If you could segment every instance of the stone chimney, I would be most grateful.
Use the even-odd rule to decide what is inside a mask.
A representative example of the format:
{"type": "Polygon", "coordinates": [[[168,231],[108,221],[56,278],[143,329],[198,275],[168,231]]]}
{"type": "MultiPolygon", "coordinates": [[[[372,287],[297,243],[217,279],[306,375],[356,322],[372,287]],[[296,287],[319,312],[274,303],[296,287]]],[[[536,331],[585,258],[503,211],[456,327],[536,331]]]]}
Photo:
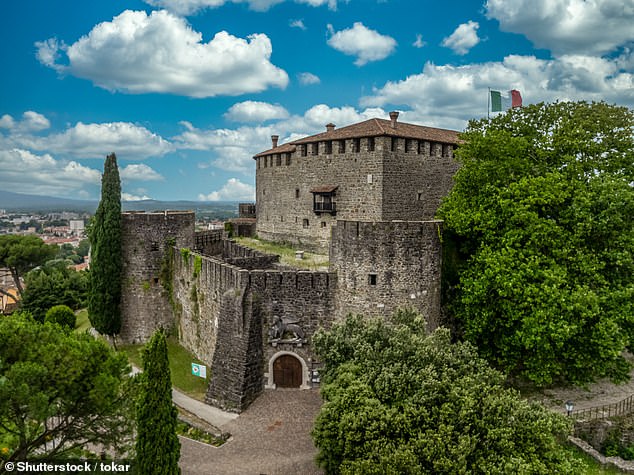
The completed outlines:
{"type": "Polygon", "coordinates": [[[276,148],[278,145],[279,136],[277,135],[273,135],[271,136],[272,144],[272,148],[276,148]]]}
{"type": "Polygon", "coordinates": [[[392,128],[396,128],[397,124],[397,120],[399,115],[399,112],[395,111],[393,111],[389,113],[389,115],[391,122],[391,126],[392,128]]]}
{"type": "Polygon", "coordinates": [[[331,132],[335,130],[336,125],[332,123],[328,123],[327,125],[326,123],[326,128],[327,132],[331,132]]]}

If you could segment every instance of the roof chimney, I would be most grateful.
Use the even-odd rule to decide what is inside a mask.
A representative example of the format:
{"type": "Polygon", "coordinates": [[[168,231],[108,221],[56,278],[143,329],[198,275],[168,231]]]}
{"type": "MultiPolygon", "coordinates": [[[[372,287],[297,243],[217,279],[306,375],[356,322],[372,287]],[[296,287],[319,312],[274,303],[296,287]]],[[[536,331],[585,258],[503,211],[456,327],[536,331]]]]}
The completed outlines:
{"type": "Polygon", "coordinates": [[[276,148],[278,145],[279,135],[273,135],[271,136],[272,144],[272,148],[276,148]]]}
{"type": "Polygon", "coordinates": [[[327,132],[330,132],[334,131],[335,127],[336,127],[335,124],[331,123],[327,123],[329,124],[326,124],[326,128],[327,132]]]}
{"type": "Polygon", "coordinates": [[[389,113],[389,116],[391,120],[391,126],[392,128],[396,128],[398,116],[399,116],[399,112],[395,111],[393,111],[389,113]]]}

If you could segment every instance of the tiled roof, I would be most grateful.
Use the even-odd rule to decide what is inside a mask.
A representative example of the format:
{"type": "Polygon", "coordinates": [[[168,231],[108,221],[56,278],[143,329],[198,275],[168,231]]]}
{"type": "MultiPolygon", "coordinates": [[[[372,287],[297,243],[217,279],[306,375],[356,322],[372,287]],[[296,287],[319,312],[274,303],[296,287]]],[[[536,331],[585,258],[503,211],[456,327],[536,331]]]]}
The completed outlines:
{"type": "Polygon", "coordinates": [[[295,151],[296,147],[293,142],[284,144],[260,153],[256,154],[254,158],[273,154],[290,152],[291,153],[295,151]]]}
{"type": "Polygon", "coordinates": [[[458,131],[423,126],[396,121],[396,127],[393,128],[390,120],[374,118],[368,120],[329,131],[324,132],[287,143],[257,154],[253,158],[269,155],[274,153],[295,152],[296,145],[331,140],[340,140],[354,138],[384,136],[390,136],[423,140],[453,144],[459,144],[458,131]]]}

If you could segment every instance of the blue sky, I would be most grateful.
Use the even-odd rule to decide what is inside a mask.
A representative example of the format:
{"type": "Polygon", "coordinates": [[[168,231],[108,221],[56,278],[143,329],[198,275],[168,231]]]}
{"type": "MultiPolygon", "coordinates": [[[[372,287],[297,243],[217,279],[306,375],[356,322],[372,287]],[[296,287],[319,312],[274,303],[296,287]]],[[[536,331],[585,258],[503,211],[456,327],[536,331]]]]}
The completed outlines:
{"type": "Polygon", "coordinates": [[[29,0],[5,2],[0,19],[0,56],[4,65],[0,81],[0,190],[83,199],[98,199],[100,176],[106,154],[116,152],[119,161],[124,199],[197,200],[252,200],[254,189],[253,155],[270,147],[270,135],[279,134],[280,143],[324,130],[325,123],[334,122],[338,127],[398,110],[402,121],[462,130],[469,119],[487,116],[487,88],[503,91],[520,89],[525,103],[560,100],[601,100],[634,108],[634,2],[630,0],[500,0],[446,2],[406,0],[152,0],[74,1],[29,0]]]}

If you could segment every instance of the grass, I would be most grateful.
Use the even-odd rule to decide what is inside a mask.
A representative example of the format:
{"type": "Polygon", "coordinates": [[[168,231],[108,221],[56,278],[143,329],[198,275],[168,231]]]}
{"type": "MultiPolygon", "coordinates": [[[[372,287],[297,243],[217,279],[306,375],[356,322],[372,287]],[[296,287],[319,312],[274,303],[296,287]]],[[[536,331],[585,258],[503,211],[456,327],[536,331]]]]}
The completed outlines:
{"type": "Polygon", "coordinates": [[[581,462],[584,466],[584,471],[580,474],[587,475],[616,475],[625,473],[613,467],[603,467],[593,458],[572,445],[567,445],[565,446],[569,453],[571,458],[573,458],[581,462]]]}
{"type": "Polygon", "coordinates": [[[297,250],[302,250],[301,247],[295,247],[287,243],[276,243],[255,238],[240,237],[236,237],[235,240],[238,244],[254,249],[258,251],[270,254],[276,254],[280,256],[280,263],[287,266],[313,270],[327,270],[329,264],[327,255],[308,252],[304,251],[304,259],[296,261],[295,254],[297,250]]]}
{"type": "MultiPolygon", "coordinates": [[[[169,337],[167,341],[168,353],[172,384],[177,389],[195,399],[203,401],[205,396],[208,380],[195,376],[191,375],[191,363],[202,363],[178,343],[175,338],[169,337]]],[[[144,345],[139,344],[137,345],[121,345],[118,349],[126,354],[132,365],[143,368],[142,362],[141,351],[144,345]]]]}

